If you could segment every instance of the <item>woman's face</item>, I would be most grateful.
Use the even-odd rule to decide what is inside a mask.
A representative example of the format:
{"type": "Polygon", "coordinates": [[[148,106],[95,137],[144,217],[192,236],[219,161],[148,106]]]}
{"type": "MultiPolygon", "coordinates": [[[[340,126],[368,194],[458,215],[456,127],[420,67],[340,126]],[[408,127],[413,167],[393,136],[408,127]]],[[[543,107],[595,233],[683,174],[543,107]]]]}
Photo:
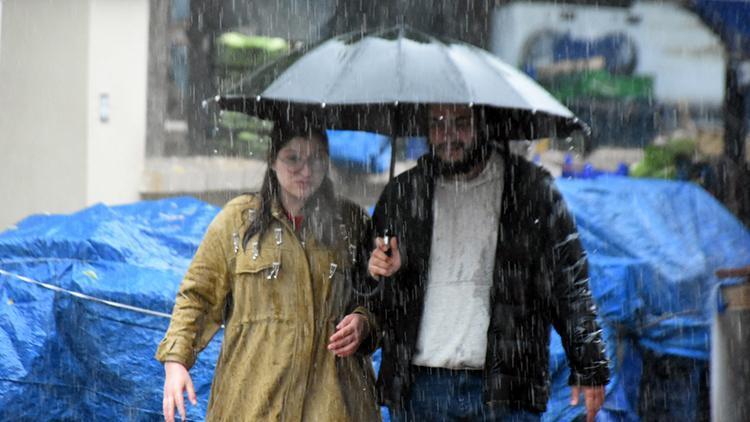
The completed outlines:
{"type": "Polygon", "coordinates": [[[304,202],[317,191],[326,175],[329,163],[327,150],[317,136],[312,136],[308,138],[302,137],[292,138],[279,152],[271,167],[276,173],[282,194],[293,200],[304,202]]]}

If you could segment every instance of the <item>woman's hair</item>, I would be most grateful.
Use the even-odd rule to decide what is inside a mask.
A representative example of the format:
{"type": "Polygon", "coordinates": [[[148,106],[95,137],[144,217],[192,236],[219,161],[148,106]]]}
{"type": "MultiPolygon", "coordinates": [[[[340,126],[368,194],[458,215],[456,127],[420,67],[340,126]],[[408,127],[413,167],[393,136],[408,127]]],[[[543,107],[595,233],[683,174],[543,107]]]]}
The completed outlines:
{"type": "MultiPolygon", "coordinates": [[[[279,198],[279,183],[275,172],[271,167],[276,160],[281,149],[294,138],[301,137],[306,139],[314,137],[323,144],[325,150],[328,154],[328,138],[323,128],[306,125],[293,125],[281,123],[275,123],[271,135],[271,140],[267,155],[267,168],[259,194],[260,205],[255,217],[243,235],[242,246],[246,249],[251,238],[257,234],[263,234],[271,224],[273,220],[272,211],[273,203],[279,198]]],[[[305,209],[307,204],[316,203],[320,200],[329,200],[334,198],[332,181],[326,176],[318,189],[306,202],[305,209]]]]}

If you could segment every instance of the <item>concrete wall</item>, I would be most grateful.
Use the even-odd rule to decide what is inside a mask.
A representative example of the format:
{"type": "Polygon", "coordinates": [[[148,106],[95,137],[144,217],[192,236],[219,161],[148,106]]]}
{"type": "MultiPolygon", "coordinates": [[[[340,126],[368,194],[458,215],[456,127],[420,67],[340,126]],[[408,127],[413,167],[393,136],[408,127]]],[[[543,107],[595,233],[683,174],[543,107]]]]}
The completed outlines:
{"type": "Polygon", "coordinates": [[[725,73],[724,53],[720,40],[693,14],[675,4],[651,1],[635,2],[630,9],[607,7],[564,5],[552,3],[514,3],[498,8],[494,11],[490,49],[502,59],[515,66],[520,65],[525,45],[536,34],[546,30],[569,34],[577,39],[594,39],[616,32],[625,34],[633,40],[636,46],[638,62],[634,74],[653,76],[656,100],[667,102],[678,102],[685,101],[695,104],[720,106],[723,100],[725,73]]]}
{"type": "Polygon", "coordinates": [[[99,201],[112,204],[138,201],[145,151],[149,0],[4,0],[0,28],[0,179],[0,230],[31,214],[44,212],[69,214],[99,201]],[[107,98],[106,111],[102,107],[103,95],[107,98]]]}
{"type": "Polygon", "coordinates": [[[101,202],[112,204],[132,202],[140,199],[139,192],[145,157],[149,14],[149,0],[91,0],[90,9],[88,69],[89,77],[87,94],[89,127],[88,134],[87,188],[86,205],[101,202]],[[105,94],[108,104],[101,104],[105,94]],[[107,114],[107,120],[102,119],[102,112],[107,114]]]}
{"type": "Polygon", "coordinates": [[[0,186],[0,230],[32,213],[49,212],[72,212],[82,207],[86,201],[87,113],[86,95],[88,83],[87,53],[88,49],[88,0],[49,1],[45,0],[5,0],[3,4],[0,40],[0,186]]]}

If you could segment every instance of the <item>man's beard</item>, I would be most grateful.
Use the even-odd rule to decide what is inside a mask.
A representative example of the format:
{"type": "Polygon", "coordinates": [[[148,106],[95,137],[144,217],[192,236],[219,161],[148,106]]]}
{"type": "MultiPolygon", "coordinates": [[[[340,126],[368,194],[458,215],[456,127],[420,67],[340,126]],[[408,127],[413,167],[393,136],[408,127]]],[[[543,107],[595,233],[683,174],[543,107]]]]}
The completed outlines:
{"type": "Polygon", "coordinates": [[[432,152],[435,173],[440,176],[453,176],[465,174],[471,171],[478,164],[485,161],[489,153],[489,150],[486,145],[481,146],[477,143],[469,149],[461,160],[457,161],[449,162],[441,159],[433,147],[432,152]]]}

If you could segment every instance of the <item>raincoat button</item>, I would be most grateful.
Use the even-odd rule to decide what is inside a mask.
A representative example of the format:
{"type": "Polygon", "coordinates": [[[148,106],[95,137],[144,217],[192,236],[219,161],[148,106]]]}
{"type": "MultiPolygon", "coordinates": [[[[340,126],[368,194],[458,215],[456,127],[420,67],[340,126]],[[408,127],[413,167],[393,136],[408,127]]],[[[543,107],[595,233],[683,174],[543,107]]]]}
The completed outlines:
{"type": "Polygon", "coordinates": [[[282,229],[280,228],[275,228],[275,240],[277,245],[281,245],[283,243],[283,239],[282,234],[283,236],[282,229]]]}
{"type": "Polygon", "coordinates": [[[331,263],[330,266],[329,272],[329,276],[328,278],[329,280],[333,278],[336,272],[338,266],[334,263],[331,263]]]}
{"type": "Polygon", "coordinates": [[[240,242],[240,238],[238,233],[236,232],[234,232],[232,236],[233,248],[234,253],[237,254],[239,250],[240,242]]]}

